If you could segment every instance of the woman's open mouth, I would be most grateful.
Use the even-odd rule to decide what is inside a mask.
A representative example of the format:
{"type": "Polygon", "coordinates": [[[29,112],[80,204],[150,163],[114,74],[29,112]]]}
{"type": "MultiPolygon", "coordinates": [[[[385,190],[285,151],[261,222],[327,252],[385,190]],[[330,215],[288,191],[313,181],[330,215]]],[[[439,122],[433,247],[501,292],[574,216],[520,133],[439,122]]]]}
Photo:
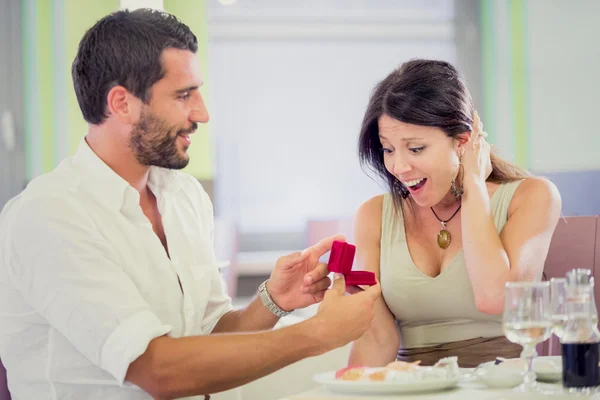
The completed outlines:
{"type": "Polygon", "coordinates": [[[409,189],[410,193],[415,193],[422,189],[425,184],[427,180],[427,178],[422,178],[414,180],[405,182],[402,183],[409,189]]]}

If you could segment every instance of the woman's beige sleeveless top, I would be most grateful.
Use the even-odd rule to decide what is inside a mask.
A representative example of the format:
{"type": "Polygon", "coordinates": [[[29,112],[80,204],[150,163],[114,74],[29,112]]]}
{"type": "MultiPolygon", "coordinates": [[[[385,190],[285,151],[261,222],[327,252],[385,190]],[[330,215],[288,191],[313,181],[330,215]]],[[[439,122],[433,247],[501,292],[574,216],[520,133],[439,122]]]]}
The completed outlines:
{"type": "MultiPolygon", "coordinates": [[[[429,346],[481,337],[491,337],[502,336],[502,316],[485,314],[477,310],[471,285],[466,268],[462,249],[440,275],[434,278],[427,275],[417,268],[411,259],[406,240],[404,223],[394,211],[392,196],[388,193],[383,196],[380,266],[380,279],[383,296],[389,308],[396,318],[401,338],[401,348],[405,349],[429,346]]],[[[507,221],[509,205],[518,186],[522,180],[500,185],[490,199],[495,225],[499,234],[507,221]]],[[[481,264],[480,268],[487,267],[481,264]]]]}

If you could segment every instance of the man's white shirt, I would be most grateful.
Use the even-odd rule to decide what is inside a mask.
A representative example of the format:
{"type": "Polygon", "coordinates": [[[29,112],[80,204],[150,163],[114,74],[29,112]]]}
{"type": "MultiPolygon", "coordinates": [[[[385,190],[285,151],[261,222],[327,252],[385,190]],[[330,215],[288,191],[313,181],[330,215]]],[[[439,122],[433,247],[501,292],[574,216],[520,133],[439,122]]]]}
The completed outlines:
{"type": "Polygon", "coordinates": [[[164,335],[175,337],[209,334],[223,315],[232,310],[231,299],[227,296],[217,267],[213,249],[213,214],[210,199],[196,179],[182,172],[151,167],[148,184],[156,198],[167,240],[168,254],[141,209],[139,193],[105,164],[83,139],[75,156],[64,161],[53,171],[33,180],[23,192],[8,203],[0,215],[0,358],[8,370],[9,387],[15,400],[44,399],[147,399],[152,398],[139,388],[124,381],[128,366],[143,353],[152,339],[164,335]]]}

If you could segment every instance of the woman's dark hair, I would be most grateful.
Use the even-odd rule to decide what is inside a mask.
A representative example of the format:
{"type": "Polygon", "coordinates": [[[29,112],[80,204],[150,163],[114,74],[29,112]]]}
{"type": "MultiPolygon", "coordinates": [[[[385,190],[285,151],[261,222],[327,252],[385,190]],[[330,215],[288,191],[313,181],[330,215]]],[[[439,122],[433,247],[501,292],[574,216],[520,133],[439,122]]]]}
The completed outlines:
{"type": "MultiPolygon", "coordinates": [[[[402,213],[402,201],[409,196],[408,189],[393,175],[385,169],[382,147],[379,138],[378,120],[383,114],[400,121],[411,124],[441,128],[449,137],[455,138],[458,134],[472,130],[472,117],[474,109],[470,94],[461,75],[449,62],[417,59],[404,63],[390,74],[375,87],[370,100],[363,120],[359,138],[359,158],[362,166],[368,168],[385,181],[393,198],[396,211],[402,213]]],[[[529,173],[491,154],[492,172],[487,181],[499,183],[514,181],[529,176],[529,173]]]]}
{"type": "Polygon", "coordinates": [[[174,16],[157,10],[147,9],[138,9],[133,11],[123,10],[115,12],[101,19],[85,33],[79,45],[77,53],[72,65],[72,78],[77,99],[84,118],[90,124],[101,124],[106,118],[107,95],[111,88],[120,84],[147,104],[151,96],[150,90],[153,85],[164,76],[165,72],[161,63],[161,54],[167,47],[197,52],[197,39],[188,26],[182,23],[174,16]]]}

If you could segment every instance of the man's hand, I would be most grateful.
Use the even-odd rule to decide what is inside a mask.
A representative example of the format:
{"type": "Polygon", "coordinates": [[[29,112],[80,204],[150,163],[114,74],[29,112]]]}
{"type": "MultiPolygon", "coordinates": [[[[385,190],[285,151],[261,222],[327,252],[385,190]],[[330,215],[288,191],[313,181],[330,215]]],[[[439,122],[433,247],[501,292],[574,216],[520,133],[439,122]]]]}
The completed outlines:
{"type": "Polygon", "coordinates": [[[315,330],[320,341],[328,348],[335,348],[346,344],[359,338],[370,328],[374,315],[374,303],[381,294],[379,283],[354,294],[348,295],[344,276],[336,272],[333,287],[326,293],[314,319],[317,324],[315,330]]]}
{"type": "Polygon", "coordinates": [[[341,235],[336,235],[323,239],[318,243],[300,253],[295,253],[279,258],[267,284],[267,290],[275,303],[284,310],[289,311],[294,309],[303,308],[321,301],[332,282],[328,276],[327,264],[319,262],[320,257],[329,251],[334,241],[342,241],[346,239],[341,235]]]}

